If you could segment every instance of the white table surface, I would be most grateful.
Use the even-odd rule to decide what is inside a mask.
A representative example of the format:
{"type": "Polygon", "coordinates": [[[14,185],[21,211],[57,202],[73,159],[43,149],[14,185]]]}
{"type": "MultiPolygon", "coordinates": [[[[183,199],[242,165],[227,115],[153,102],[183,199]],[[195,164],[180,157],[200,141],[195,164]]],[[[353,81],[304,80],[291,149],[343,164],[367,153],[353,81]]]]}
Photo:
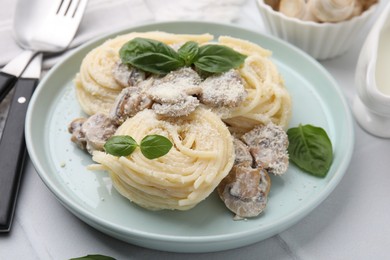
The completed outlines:
{"type": "MultiPolygon", "coordinates": [[[[390,259],[390,139],[383,139],[371,136],[364,131],[355,123],[355,147],[351,163],[344,177],[330,196],[311,213],[295,225],[276,236],[246,247],[227,251],[203,254],[179,254],[152,250],[125,243],[102,233],[87,225],[72,214],[60,204],[40,179],[30,161],[28,160],[22,181],[12,231],[7,234],[0,234],[0,259],[67,259],[92,254],[108,255],[120,259],[318,259],[390,259]]],[[[345,55],[320,63],[335,77],[350,105],[356,92],[354,86],[354,72],[360,48],[369,29],[368,25],[363,31],[359,39],[345,55]]],[[[244,27],[266,33],[262,21],[256,11],[255,2],[250,0],[244,6],[237,24],[244,27]]],[[[5,110],[4,105],[0,109],[5,110]]]]}

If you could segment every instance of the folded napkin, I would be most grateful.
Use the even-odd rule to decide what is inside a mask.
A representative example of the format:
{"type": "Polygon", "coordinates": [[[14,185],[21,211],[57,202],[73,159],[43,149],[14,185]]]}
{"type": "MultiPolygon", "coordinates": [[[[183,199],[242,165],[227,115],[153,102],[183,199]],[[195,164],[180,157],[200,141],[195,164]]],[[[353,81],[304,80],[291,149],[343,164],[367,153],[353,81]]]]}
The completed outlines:
{"type": "MultiPolygon", "coordinates": [[[[89,0],[82,22],[76,36],[70,45],[70,49],[90,39],[117,30],[126,28],[140,24],[156,21],[179,20],[196,20],[226,22],[231,22],[237,19],[241,7],[247,0],[140,0],[89,0]]],[[[0,68],[22,51],[14,40],[12,31],[13,17],[13,12],[6,12],[3,8],[0,12],[0,68]]],[[[62,56],[58,55],[53,57],[46,57],[44,60],[44,68],[49,68],[57,62],[62,56]]],[[[15,7],[15,0],[2,0],[8,2],[10,8],[15,7]]]]}
{"type": "Polygon", "coordinates": [[[163,1],[159,0],[146,0],[147,3],[154,16],[157,21],[172,20],[203,20],[221,22],[232,22],[238,18],[241,6],[247,1],[245,0],[167,0],[163,1]]]}

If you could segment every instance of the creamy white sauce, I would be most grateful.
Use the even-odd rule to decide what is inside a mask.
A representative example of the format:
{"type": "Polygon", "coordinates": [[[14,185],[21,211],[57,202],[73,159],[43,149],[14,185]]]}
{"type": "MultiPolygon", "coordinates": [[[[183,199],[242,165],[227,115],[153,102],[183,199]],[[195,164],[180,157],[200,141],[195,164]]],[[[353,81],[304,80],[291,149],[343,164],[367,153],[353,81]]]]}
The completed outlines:
{"type": "Polygon", "coordinates": [[[376,69],[375,80],[376,78],[376,84],[379,91],[384,94],[390,96],[390,26],[383,28],[380,36],[377,56],[376,69]]]}

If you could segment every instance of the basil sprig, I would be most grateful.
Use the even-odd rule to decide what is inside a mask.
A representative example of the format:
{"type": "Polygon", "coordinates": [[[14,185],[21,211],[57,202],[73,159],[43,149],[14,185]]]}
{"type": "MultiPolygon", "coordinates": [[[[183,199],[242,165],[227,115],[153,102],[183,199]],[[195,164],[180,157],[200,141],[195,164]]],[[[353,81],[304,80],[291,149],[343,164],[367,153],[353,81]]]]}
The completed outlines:
{"type": "Polygon", "coordinates": [[[164,43],[155,40],[137,37],[129,41],[122,46],[119,52],[122,62],[142,70],[156,74],[165,74],[183,67],[195,65],[195,68],[203,72],[216,73],[221,73],[240,66],[244,61],[246,56],[235,51],[231,48],[226,46],[212,44],[200,46],[196,42],[190,41],[181,46],[177,52],[172,48],[164,43]]]}
{"type": "Polygon", "coordinates": [[[135,149],[139,146],[143,155],[149,159],[154,159],[163,156],[169,152],[173,145],[170,140],[163,136],[159,135],[148,135],[144,137],[141,141],[140,146],[131,136],[125,135],[119,135],[117,136],[113,136],[108,139],[104,145],[105,151],[110,154],[116,156],[127,156],[134,152],[135,149]]]}
{"type": "Polygon", "coordinates": [[[331,142],[325,130],[319,127],[311,125],[300,125],[298,127],[290,128],[287,132],[289,143],[288,151],[290,156],[290,160],[302,169],[315,176],[321,177],[325,177],[331,165],[333,158],[333,151],[331,142]]]}

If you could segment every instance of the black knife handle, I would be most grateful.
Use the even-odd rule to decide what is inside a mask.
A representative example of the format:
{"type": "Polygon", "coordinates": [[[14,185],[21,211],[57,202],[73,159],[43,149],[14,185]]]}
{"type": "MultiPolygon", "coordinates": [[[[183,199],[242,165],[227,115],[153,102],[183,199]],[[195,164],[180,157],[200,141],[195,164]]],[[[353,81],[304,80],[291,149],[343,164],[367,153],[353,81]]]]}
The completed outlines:
{"type": "Polygon", "coordinates": [[[25,79],[21,78],[16,82],[14,94],[12,98],[8,114],[4,127],[0,143],[0,232],[8,232],[10,229],[14,212],[16,200],[23,168],[24,159],[26,152],[26,147],[24,133],[25,118],[29,101],[38,82],[38,79],[25,79]]]}
{"type": "Polygon", "coordinates": [[[17,78],[16,76],[9,74],[8,74],[4,72],[0,72],[0,102],[5,98],[8,93],[12,88],[17,78]]]}

